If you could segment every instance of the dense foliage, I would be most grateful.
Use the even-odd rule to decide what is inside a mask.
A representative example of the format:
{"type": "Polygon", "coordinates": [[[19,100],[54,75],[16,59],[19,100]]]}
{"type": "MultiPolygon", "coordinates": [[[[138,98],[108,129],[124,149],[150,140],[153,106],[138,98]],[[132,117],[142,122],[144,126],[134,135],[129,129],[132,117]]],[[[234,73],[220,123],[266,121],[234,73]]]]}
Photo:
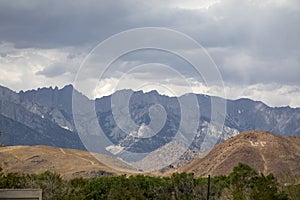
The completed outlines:
{"type": "MultiPolygon", "coordinates": [[[[13,173],[3,174],[0,168],[0,188],[12,189],[13,188],[41,188],[43,191],[43,199],[86,199],[90,200],[95,199],[206,199],[207,195],[207,178],[195,178],[193,174],[181,173],[176,173],[169,177],[156,177],[140,175],[131,176],[127,177],[126,175],[118,176],[106,176],[88,179],[78,178],[70,180],[64,180],[57,174],[49,172],[45,172],[41,174],[26,175],[17,173],[13,173]]],[[[271,174],[267,176],[261,175],[247,165],[240,163],[229,176],[219,176],[211,178],[210,193],[210,199],[270,199],[274,200],[279,199],[297,199],[300,189],[300,185],[295,185],[283,187],[279,185],[275,177],[271,174]]]]}

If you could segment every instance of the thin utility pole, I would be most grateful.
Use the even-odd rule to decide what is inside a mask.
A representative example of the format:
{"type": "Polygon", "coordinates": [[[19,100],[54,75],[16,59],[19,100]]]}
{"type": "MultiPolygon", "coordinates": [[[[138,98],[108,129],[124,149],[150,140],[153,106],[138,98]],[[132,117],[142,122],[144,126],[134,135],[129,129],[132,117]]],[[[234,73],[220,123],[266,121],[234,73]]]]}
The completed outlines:
{"type": "Polygon", "coordinates": [[[207,194],[207,200],[209,200],[210,192],[210,175],[208,175],[208,181],[207,194]]]}

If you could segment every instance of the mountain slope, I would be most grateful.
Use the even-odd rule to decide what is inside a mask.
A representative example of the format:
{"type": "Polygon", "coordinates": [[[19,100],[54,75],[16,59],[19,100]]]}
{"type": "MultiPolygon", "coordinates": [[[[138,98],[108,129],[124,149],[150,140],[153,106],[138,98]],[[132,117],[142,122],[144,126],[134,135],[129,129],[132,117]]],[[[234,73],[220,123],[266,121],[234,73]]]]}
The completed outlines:
{"type": "Polygon", "coordinates": [[[117,159],[105,155],[97,154],[97,158],[101,160],[105,160],[106,163],[110,163],[114,165],[116,169],[111,168],[103,164],[87,151],[83,151],[71,149],[66,149],[47,146],[11,146],[7,147],[0,147],[0,167],[2,167],[5,173],[9,172],[32,173],[41,173],[46,171],[50,171],[58,173],[64,178],[92,177],[108,175],[119,175],[125,173],[124,170],[128,173],[133,173],[137,172],[133,168],[117,159]],[[122,169],[122,171],[116,170],[117,168],[122,169]]]}
{"type": "Polygon", "coordinates": [[[178,169],[179,173],[183,171],[193,173],[198,176],[205,176],[210,175],[214,176],[219,175],[228,175],[239,162],[245,163],[252,167],[261,173],[266,174],[272,173],[278,177],[280,177],[285,174],[300,175],[300,137],[286,136],[281,136],[262,131],[246,131],[215,146],[205,157],[196,159],[181,168],[178,169]]]}

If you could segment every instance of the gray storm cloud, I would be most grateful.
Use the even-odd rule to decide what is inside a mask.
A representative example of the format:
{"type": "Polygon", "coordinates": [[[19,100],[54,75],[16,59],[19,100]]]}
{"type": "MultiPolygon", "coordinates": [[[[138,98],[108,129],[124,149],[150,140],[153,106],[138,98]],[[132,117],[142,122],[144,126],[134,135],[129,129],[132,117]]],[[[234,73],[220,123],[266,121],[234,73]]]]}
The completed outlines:
{"type": "MultiPolygon", "coordinates": [[[[39,86],[57,85],[62,86],[71,82],[75,79],[76,72],[85,55],[100,42],[114,34],[133,28],[152,26],[171,28],[184,33],[190,36],[206,48],[219,68],[230,97],[235,98],[244,96],[265,101],[272,105],[299,105],[300,73],[300,25],[300,2],[296,0],[286,1],[282,0],[268,1],[242,1],[238,0],[202,1],[144,1],[124,0],[115,2],[90,0],[86,1],[39,1],[35,0],[21,1],[2,0],[0,4],[0,72],[5,75],[0,78],[0,84],[16,90],[33,88],[39,86]],[[242,90],[234,95],[230,88],[242,90]],[[270,92],[276,96],[269,98],[270,92]],[[283,92],[288,97],[282,98],[283,92]]],[[[154,53],[140,52],[135,55],[119,58],[116,73],[121,74],[126,72],[126,67],[128,63],[146,64],[150,62],[159,61],[180,70],[189,78],[193,78],[193,74],[188,65],[177,58],[156,52],[154,53]]],[[[135,76],[137,84],[148,78],[143,75],[149,74],[149,83],[155,76],[159,81],[165,77],[163,72],[154,71],[135,76]]],[[[112,73],[110,77],[106,77],[104,87],[110,90],[116,77],[112,73]]],[[[206,87],[206,91],[218,91],[206,87]]],[[[96,67],[102,67],[100,62],[95,64],[96,67]]],[[[172,80],[172,86],[176,85],[176,80],[172,80]]],[[[88,72],[93,74],[97,69],[88,72]]],[[[195,87],[199,84],[195,81],[195,87]]],[[[125,41],[130,43],[135,41],[125,41]]]]}

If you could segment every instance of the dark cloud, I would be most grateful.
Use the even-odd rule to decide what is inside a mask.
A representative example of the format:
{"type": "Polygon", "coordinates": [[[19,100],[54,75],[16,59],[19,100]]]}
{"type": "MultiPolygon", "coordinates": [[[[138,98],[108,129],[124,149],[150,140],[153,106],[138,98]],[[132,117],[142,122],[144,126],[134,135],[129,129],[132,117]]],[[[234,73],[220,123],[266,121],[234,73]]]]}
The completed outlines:
{"type": "Polygon", "coordinates": [[[32,46],[45,47],[62,46],[66,45],[73,46],[91,43],[95,44],[112,35],[124,30],[131,28],[149,26],[160,26],[172,28],[187,33],[207,47],[219,47],[246,46],[259,55],[264,54],[284,54],[292,48],[299,49],[300,43],[298,37],[300,34],[300,29],[298,25],[300,18],[300,13],[297,7],[300,3],[296,1],[290,1],[295,3],[294,9],[286,6],[279,6],[273,2],[266,5],[262,2],[229,0],[224,0],[215,4],[208,9],[199,9],[191,10],[174,6],[171,1],[155,1],[143,2],[130,0],[126,1],[123,0],[118,2],[89,0],[87,1],[73,1],[69,0],[65,1],[40,1],[36,0],[22,1],[13,1],[5,0],[0,2],[0,24],[1,40],[15,43],[19,46],[32,46]]]}
{"type": "Polygon", "coordinates": [[[38,1],[20,1],[16,2],[8,1],[1,1],[0,11],[1,39],[6,41],[13,42],[22,47],[43,47],[45,48],[57,46],[71,45],[80,45],[91,42],[98,42],[111,35],[125,28],[126,24],[125,20],[128,15],[127,7],[121,7],[128,4],[121,4],[123,3],[114,4],[109,1],[38,1]]]}
{"type": "MultiPolygon", "coordinates": [[[[127,0],[114,1],[96,0],[81,1],[77,0],[56,1],[22,0],[18,1],[2,0],[0,4],[0,47],[2,42],[12,43],[16,49],[26,49],[30,48],[37,51],[41,49],[63,49],[67,47],[74,48],[87,54],[89,50],[100,42],[114,34],[133,28],[150,26],[171,28],[185,33],[193,38],[207,49],[218,66],[225,82],[230,85],[242,85],[246,86],[258,84],[270,84],[289,85],[300,87],[299,77],[300,73],[300,42],[299,38],[300,32],[300,1],[296,0],[268,0],[264,1],[252,0],[247,1],[231,0],[210,1],[206,0],[188,0],[184,2],[177,0],[153,0],[149,1],[127,0]]],[[[136,52],[135,56],[122,57],[117,63],[120,67],[115,71],[119,74],[125,73],[127,68],[121,68],[128,63],[141,64],[151,62],[156,62],[172,66],[185,75],[192,77],[194,72],[181,60],[173,56],[158,53],[152,54],[148,52],[136,52]]],[[[41,69],[34,73],[40,77],[54,78],[69,74],[75,74],[82,58],[76,60],[78,54],[70,52],[69,57],[60,61],[45,61],[41,69]]],[[[1,49],[0,59],[7,59],[12,53],[1,49]]],[[[133,41],[125,41],[123,45],[133,41]]],[[[149,75],[149,80],[154,78],[149,75]]],[[[96,69],[89,73],[95,73],[96,69]]],[[[155,71],[152,75],[158,75],[155,71]]],[[[163,77],[163,73],[159,74],[163,77]]]]}

